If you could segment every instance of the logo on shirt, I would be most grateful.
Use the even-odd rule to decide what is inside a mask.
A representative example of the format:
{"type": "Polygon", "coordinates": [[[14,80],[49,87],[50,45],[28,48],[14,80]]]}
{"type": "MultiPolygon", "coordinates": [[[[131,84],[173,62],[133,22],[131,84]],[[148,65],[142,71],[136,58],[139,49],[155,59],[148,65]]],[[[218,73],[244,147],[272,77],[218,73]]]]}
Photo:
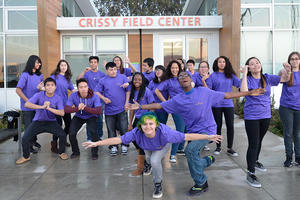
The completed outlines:
{"type": "Polygon", "coordinates": [[[199,101],[194,105],[202,105],[204,103],[199,101]]]}

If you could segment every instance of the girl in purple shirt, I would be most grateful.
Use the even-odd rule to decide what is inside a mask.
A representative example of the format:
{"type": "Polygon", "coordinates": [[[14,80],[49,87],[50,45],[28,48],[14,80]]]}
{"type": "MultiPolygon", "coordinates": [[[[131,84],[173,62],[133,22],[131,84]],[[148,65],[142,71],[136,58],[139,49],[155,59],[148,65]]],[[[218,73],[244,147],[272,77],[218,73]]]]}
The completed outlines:
{"type": "Polygon", "coordinates": [[[116,64],[117,68],[117,72],[121,74],[123,74],[127,77],[130,77],[134,72],[135,74],[136,70],[135,68],[130,61],[129,58],[125,57],[125,61],[129,66],[131,68],[124,68],[123,62],[121,58],[122,57],[116,56],[113,58],[113,62],[116,64]]]}
{"type": "Polygon", "coordinates": [[[288,74],[284,69],[280,73],[281,76],[265,74],[262,73],[262,67],[260,61],[254,57],[250,57],[246,62],[245,67],[242,71],[243,73],[243,77],[241,87],[241,92],[250,91],[259,88],[264,88],[266,92],[263,95],[252,97],[249,96],[245,97],[244,115],[245,127],[248,139],[248,147],[247,154],[246,158],[248,171],[246,179],[249,185],[256,187],[261,187],[261,184],[258,179],[255,175],[255,169],[262,171],[266,171],[266,168],[258,161],[261,148],[262,141],[268,129],[270,121],[271,115],[271,99],[270,101],[271,87],[276,86],[281,82],[285,82],[289,80],[288,74]]]}
{"type": "MultiPolygon", "coordinates": [[[[224,56],[219,56],[221,57],[216,58],[213,64],[213,69],[214,73],[210,76],[212,83],[212,90],[223,92],[232,92],[232,86],[239,88],[240,86],[240,82],[236,75],[228,58],[224,56]]],[[[234,112],[233,103],[232,99],[224,99],[223,101],[213,106],[212,108],[215,120],[217,124],[217,134],[221,136],[222,122],[222,116],[224,112],[224,115],[226,124],[227,132],[227,153],[232,156],[238,156],[238,154],[232,149],[234,136],[234,112]]],[[[219,155],[221,151],[221,143],[218,143],[214,154],[219,155]]]]}
{"type": "MultiPolygon", "coordinates": [[[[124,143],[128,144],[134,140],[139,146],[145,150],[147,163],[152,163],[146,167],[145,166],[144,175],[150,175],[152,170],[154,186],[153,198],[160,198],[163,196],[162,185],[163,176],[162,165],[161,161],[169,150],[170,146],[170,143],[178,143],[187,140],[189,141],[194,140],[208,140],[218,142],[221,140],[221,136],[216,135],[196,134],[184,134],[180,132],[173,130],[167,126],[158,122],[157,118],[153,112],[147,112],[142,116],[137,125],[137,127],[120,137],[111,138],[96,142],[84,142],[82,145],[87,148],[99,146],[117,144],[124,143]]],[[[211,162],[215,159],[211,156],[203,157],[211,162]]]]}
{"type": "MultiPolygon", "coordinates": [[[[63,102],[63,106],[65,106],[67,102],[68,98],[68,91],[70,91],[74,92],[75,90],[71,80],[72,76],[72,73],[69,64],[66,60],[60,60],[57,65],[57,66],[55,70],[51,75],[51,79],[52,77],[56,82],[56,87],[55,94],[59,95],[62,98],[63,102]]],[[[57,121],[61,127],[62,125],[62,119],[64,122],[65,126],[64,130],[66,134],[66,136],[69,132],[69,130],[71,122],[71,114],[69,113],[65,113],[64,117],[60,116],[56,116],[57,121]]],[[[53,135],[53,139],[51,142],[51,151],[55,153],[58,153],[57,143],[58,137],[55,135],[53,135]]],[[[67,146],[70,146],[70,143],[66,143],[67,146]]]]}

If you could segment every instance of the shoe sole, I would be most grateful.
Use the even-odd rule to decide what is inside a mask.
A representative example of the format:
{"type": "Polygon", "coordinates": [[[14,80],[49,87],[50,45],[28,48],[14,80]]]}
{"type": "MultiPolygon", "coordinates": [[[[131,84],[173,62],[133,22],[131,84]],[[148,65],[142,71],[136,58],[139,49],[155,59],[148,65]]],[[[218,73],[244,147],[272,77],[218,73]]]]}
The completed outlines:
{"type": "Polygon", "coordinates": [[[151,175],[152,171],[152,169],[147,173],[143,172],[143,175],[147,176],[151,175]]]}
{"type": "Polygon", "coordinates": [[[162,192],[160,195],[153,195],[152,198],[157,199],[162,198],[163,194],[162,192]]]}
{"type": "Polygon", "coordinates": [[[208,191],[209,188],[205,188],[205,189],[200,191],[197,193],[192,194],[189,192],[188,191],[188,196],[198,196],[208,191]]]}
{"type": "Polygon", "coordinates": [[[256,167],[255,168],[255,169],[262,172],[266,172],[267,170],[268,169],[263,169],[256,167]]]}
{"type": "Polygon", "coordinates": [[[236,154],[232,154],[227,152],[227,156],[228,155],[232,157],[238,157],[240,155],[236,154]]]}
{"type": "Polygon", "coordinates": [[[221,152],[216,152],[215,150],[214,155],[220,155],[221,152]]]}
{"type": "Polygon", "coordinates": [[[252,183],[247,180],[245,181],[251,186],[257,188],[261,188],[262,187],[261,183],[260,185],[256,185],[252,183]]]}
{"type": "Polygon", "coordinates": [[[121,152],[122,155],[127,155],[129,153],[127,152],[121,152]]]}

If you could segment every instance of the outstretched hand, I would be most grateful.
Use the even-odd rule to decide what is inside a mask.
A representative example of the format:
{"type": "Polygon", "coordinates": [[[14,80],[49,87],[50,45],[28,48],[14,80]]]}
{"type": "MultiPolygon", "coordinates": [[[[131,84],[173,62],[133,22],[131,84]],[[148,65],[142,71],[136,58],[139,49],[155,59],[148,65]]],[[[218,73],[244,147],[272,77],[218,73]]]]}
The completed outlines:
{"type": "Polygon", "coordinates": [[[252,96],[257,96],[262,95],[267,91],[263,88],[259,88],[251,90],[249,95],[252,96]]]}
{"type": "Polygon", "coordinates": [[[129,103],[129,110],[138,110],[139,108],[139,103],[134,100],[133,99],[134,104],[129,103]]]}
{"type": "Polygon", "coordinates": [[[86,149],[94,147],[97,147],[97,145],[98,147],[97,142],[84,142],[83,141],[82,146],[86,149]]]}
{"type": "Polygon", "coordinates": [[[222,141],[223,137],[220,135],[209,135],[209,139],[207,139],[216,143],[218,143],[222,141]]]}

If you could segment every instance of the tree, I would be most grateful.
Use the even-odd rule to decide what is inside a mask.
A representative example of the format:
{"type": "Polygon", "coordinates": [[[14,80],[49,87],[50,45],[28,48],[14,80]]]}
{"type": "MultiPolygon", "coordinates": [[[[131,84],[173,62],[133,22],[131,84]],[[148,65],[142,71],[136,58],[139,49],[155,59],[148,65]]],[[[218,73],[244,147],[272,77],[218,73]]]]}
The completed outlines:
{"type": "Polygon", "coordinates": [[[102,16],[172,16],[176,16],[181,15],[186,0],[94,0],[94,3],[101,17],[102,16]]]}

